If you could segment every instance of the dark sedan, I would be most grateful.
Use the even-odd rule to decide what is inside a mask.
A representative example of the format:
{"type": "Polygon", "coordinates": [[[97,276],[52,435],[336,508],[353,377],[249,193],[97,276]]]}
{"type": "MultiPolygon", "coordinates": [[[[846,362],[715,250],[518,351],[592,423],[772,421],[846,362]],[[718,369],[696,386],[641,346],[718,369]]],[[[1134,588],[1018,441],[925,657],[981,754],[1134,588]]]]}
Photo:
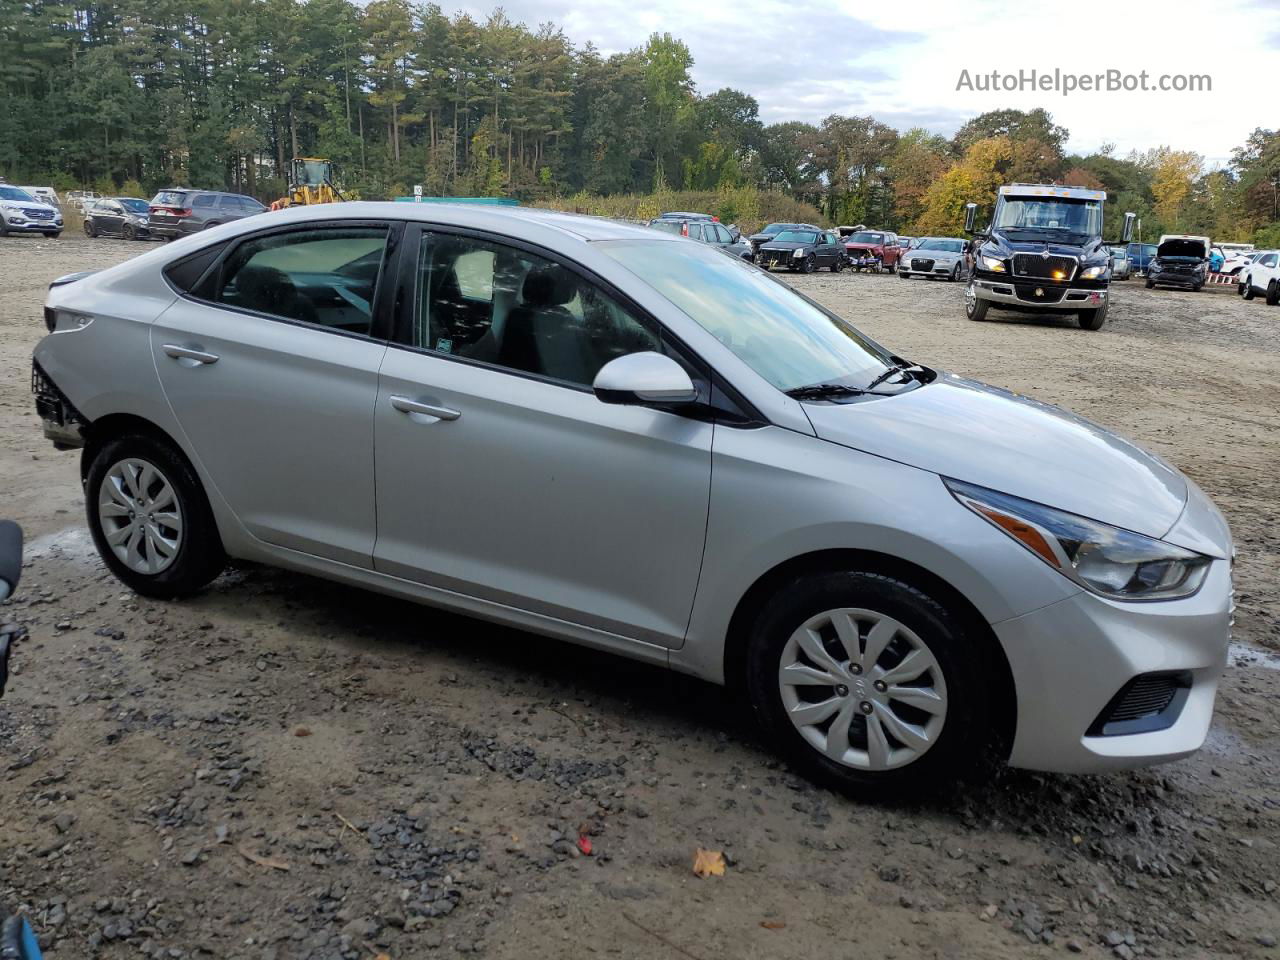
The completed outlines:
{"type": "Polygon", "coordinates": [[[757,233],[751,235],[747,238],[754,251],[758,251],[761,245],[769,242],[782,232],[792,230],[820,230],[816,225],[803,223],[788,223],[777,222],[768,224],[757,233]]]}
{"type": "Polygon", "coordinates": [[[847,261],[844,246],[833,233],[812,229],[783,230],[771,240],[759,246],[756,256],[756,263],[767,270],[775,266],[785,266],[789,269],[809,273],[821,267],[827,267],[834,273],[841,272],[847,261]]]}
{"type": "Polygon", "coordinates": [[[86,210],[83,226],[88,237],[117,236],[127,240],[145,239],[150,236],[148,222],[150,206],[146,200],[129,197],[106,197],[93,202],[86,210]]]}

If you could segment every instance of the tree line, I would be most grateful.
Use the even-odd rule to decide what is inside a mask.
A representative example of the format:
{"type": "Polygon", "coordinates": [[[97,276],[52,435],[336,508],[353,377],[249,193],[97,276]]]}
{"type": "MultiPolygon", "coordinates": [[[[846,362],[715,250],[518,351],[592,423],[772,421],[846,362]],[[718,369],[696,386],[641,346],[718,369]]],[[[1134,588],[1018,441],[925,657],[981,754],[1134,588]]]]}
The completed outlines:
{"type": "Polygon", "coordinates": [[[1104,188],[1116,205],[1144,217],[1144,234],[1205,231],[1216,238],[1280,243],[1280,132],[1258,128],[1235,152],[1230,169],[1206,171],[1201,156],[1164,147],[1118,158],[1110,148],[1082,157],[1066,153],[1068,133],[1044,111],[994,111],[972,119],[950,138],[922,129],[899,131],[870,117],[831,115],[820,123],[761,123],[755,98],[732,88],[701,94],[691,80],[692,53],[671,34],[655,34],[633,51],[605,56],[590,44],[578,47],[552,22],[530,28],[497,10],[484,20],[398,0],[117,0],[10,0],[0,5],[0,169],[8,180],[142,193],[173,185],[234,189],[269,200],[282,194],[288,162],[293,156],[323,156],[338,163],[343,190],[366,199],[402,195],[418,183],[431,195],[502,195],[572,206],[572,199],[657,192],[762,190],[816,207],[832,223],[867,223],[904,232],[955,233],[969,199],[988,204],[1003,181],[1054,181],[1104,188]]]}

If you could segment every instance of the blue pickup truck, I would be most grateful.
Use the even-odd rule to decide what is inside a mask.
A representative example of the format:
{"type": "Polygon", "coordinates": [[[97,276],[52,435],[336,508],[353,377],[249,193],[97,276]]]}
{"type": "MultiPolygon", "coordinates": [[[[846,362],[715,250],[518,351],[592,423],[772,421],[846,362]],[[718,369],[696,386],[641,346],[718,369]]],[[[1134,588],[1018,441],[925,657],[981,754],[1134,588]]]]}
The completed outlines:
{"type": "Polygon", "coordinates": [[[1145,275],[1151,260],[1155,258],[1157,250],[1157,244],[1129,243],[1127,248],[1132,274],[1137,275],[1145,275]]]}

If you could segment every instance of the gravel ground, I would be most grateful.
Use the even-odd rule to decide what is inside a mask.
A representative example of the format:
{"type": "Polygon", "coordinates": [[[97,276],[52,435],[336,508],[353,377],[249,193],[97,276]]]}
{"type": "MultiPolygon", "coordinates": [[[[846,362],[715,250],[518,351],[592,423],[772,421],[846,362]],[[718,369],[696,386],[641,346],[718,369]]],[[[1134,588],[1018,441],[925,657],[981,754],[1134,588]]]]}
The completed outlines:
{"type": "Polygon", "coordinates": [[[292,574],[257,568],[235,569],[190,602],[159,604],[129,594],[98,564],[84,528],[75,453],[57,454],[41,437],[26,386],[46,282],[61,273],[110,265],[149,247],[67,234],[61,241],[0,240],[0,512],[21,521],[30,535],[26,580],[3,614],[30,627],[16,680],[0,708],[0,902],[28,908],[53,957],[401,958],[474,953],[489,957],[830,958],[1215,957],[1274,957],[1280,932],[1278,743],[1280,545],[1276,378],[1280,363],[1279,311],[1220,292],[1147,291],[1134,281],[1119,285],[1107,328],[1088,334],[1067,323],[965,322],[958,285],[853,274],[797,278],[797,284],[906,356],[1062,404],[1137,439],[1185,469],[1226,511],[1239,542],[1237,640],[1209,743],[1195,758],[1165,767],[1108,777],[1057,777],[1004,771],[912,808],[858,805],[800,780],[768,754],[720,690],[632,663],[292,574]],[[696,847],[725,851],[725,876],[698,880],[689,868],[696,847]]]}

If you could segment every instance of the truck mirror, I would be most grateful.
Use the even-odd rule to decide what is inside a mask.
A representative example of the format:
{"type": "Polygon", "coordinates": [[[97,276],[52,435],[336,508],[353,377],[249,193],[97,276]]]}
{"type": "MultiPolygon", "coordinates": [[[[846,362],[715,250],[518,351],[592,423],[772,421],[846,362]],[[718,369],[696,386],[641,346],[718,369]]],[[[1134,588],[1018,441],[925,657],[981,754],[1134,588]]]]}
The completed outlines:
{"type": "Polygon", "coordinates": [[[965,224],[964,228],[967,233],[973,233],[976,221],[977,207],[975,203],[970,202],[966,204],[965,213],[965,224]]]}
{"type": "Polygon", "coordinates": [[[1136,215],[1132,212],[1126,212],[1124,225],[1122,242],[1127,243],[1132,239],[1133,232],[1136,215]]]}

